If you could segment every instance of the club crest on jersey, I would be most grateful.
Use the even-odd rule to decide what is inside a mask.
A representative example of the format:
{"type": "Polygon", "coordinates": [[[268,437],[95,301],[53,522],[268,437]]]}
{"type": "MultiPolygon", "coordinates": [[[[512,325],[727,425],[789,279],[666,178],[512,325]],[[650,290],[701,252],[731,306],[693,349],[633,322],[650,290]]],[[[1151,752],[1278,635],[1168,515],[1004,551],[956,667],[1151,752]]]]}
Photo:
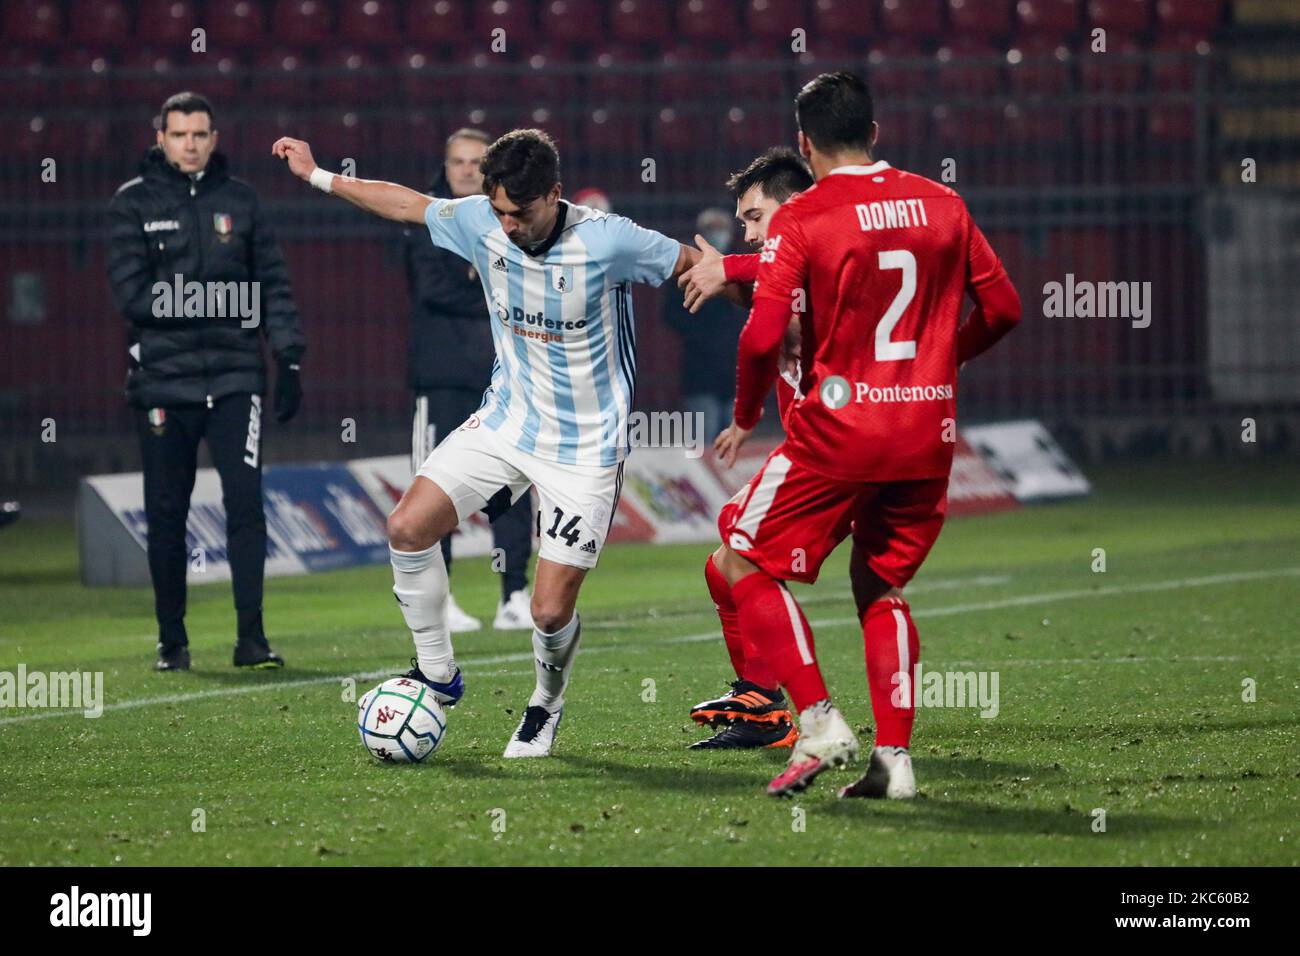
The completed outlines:
{"type": "Polygon", "coordinates": [[[233,221],[231,215],[226,213],[214,213],[213,218],[213,227],[217,235],[224,240],[231,234],[233,226],[233,221]]]}
{"type": "Polygon", "coordinates": [[[573,272],[572,267],[556,266],[551,266],[551,285],[554,290],[561,293],[566,293],[570,291],[573,285],[573,272]]]}

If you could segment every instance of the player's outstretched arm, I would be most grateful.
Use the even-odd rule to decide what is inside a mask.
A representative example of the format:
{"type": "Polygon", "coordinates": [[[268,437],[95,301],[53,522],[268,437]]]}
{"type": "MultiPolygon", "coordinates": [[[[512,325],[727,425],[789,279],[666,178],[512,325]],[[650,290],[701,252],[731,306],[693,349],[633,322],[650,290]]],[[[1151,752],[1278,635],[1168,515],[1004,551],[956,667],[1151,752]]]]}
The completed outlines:
{"type": "Polygon", "coordinates": [[[728,261],[754,259],[754,267],[752,271],[756,273],[758,256],[724,256],[701,236],[696,234],[695,241],[700,253],[696,262],[677,276],[678,286],[684,290],[684,307],[692,314],[696,313],[705,301],[719,295],[748,309],[752,302],[752,275],[745,281],[728,275],[728,261]]]}
{"type": "Polygon", "coordinates": [[[398,184],[381,181],[357,179],[327,172],[317,165],[306,142],[283,136],[272,147],[272,154],[286,161],[291,172],[316,187],[345,199],[358,207],[387,219],[410,223],[424,223],[426,210],[432,199],[428,196],[398,184]]]}

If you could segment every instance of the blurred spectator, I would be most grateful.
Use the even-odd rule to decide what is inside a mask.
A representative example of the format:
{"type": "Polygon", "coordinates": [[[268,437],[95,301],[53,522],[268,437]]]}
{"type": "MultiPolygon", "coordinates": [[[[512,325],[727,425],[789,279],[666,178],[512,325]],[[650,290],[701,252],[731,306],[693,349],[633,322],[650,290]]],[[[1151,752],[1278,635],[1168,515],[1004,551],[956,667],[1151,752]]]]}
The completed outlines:
{"type": "MultiPolygon", "coordinates": [[[[745,310],[722,298],[714,298],[705,302],[696,314],[687,313],[683,305],[683,293],[673,285],[665,284],[663,319],[682,337],[681,389],[683,409],[703,415],[704,434],[710,442],[731,419],[736,373],[736,350],[739,334],[746,318],[745,310]]],[[[697,216],[696,229],[712,246],[725,255],[731,247],[733,234],[730,214],[724,209],[713,207],[701,211],[697,216]]]]}

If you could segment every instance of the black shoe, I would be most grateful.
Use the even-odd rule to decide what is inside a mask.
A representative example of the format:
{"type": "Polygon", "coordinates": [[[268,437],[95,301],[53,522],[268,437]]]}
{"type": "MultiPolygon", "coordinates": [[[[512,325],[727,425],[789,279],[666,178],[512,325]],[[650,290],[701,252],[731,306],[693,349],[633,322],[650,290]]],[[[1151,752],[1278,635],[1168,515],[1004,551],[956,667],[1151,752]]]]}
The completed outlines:
{"type": "Polygon", "coordinates": [[[748,749],[792,747],[798,738],[798,732],[792,723],[786,720],[775,723],[763,723],[739,720],[725,728],[715,736],[694,743],[687,749],[748,749]]]}
{"type": "Polygon", "coordinates": [[[159,672],[176,671],[189,671],[191,662],[189,650],[187,645],[164,645],[160,643],[157,648],[158,658],[155,664],[155,670],[159,672]]]}
{"type": "Polygon", "coordinates": [[[731,683],[731,692],[717,699],[703,701],[692,708],[690,714],[691,719],[698,724],[714,727],[739,721],[746,721],[775,724],[793,720],[781,691],[764,688],[750,681],[738,680],[731,683]]]}
{"type": "Polygon", "coordinates": [[[21,507],[18,501],[4,501],[0,503],[0,528],[17,521],[21,515],[21,507]]]}
{"type": "Polygon", "coordinates": [[[246,641],[241,641],[236,644],[233,659],[234,666],[244,668],[263,670],[284,668],[285,664],[283,658],[276,654],[265,641],[260,642],[246,641]]]}

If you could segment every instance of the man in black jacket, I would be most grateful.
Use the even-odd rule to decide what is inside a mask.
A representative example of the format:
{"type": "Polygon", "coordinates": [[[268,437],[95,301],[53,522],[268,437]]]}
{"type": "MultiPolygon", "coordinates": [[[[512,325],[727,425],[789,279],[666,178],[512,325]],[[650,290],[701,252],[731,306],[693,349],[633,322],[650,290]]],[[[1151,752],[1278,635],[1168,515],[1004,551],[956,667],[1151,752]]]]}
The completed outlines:
{"type": "Polygon", "coordinates": [[[228,174],[224,157],[219,153],[211,106],[199,95],[187,92],[172,96],[161,107],[157,145],[147,152],[138,177],[120,186],[111,203],[108,272],[114,300],[129,326],[128,402],[134,409],[142,450],[148,553],[159,631],[157,670],[189,670],[190,657],[185,626],[187,553],[186,520],[195,479],[199,441],[205,438],[221,481],[227,521],[227,549],[238,621],[234,663],[240,667],[277,668],[285,662],[270,648],[263,629],[262,607],[266,536],[261,484],[261,415],[266,382],[261,337],[267,336],[278,364],[274,408],[278,422],[289,421],[301,402],[299,364],[305,345],[284,261],[252,187],[228,174]]]}
{"type": "MultiPolygon", "coordinates": [[[[437,442],[457,428],[478,409],[490,378],[495,352],[481,285],[471,263],[431,244],[425,228],[406,232],[406,262],[412,313],[408,377],[415,396],[411,469],[416,472],[437,442]]],[[[531,553],[532,500],[527,495],[499,515],[490,510],[495,546],[504,559],[503,566],[493,566],[502,573],[502,595],[493,624],[496,629],[532,629],[526,572],[531,553]]],[[[466,128],[455,131],[447,141],[443,167],[429,191],[435,197],[448,198],[479,195],[482,191],[481,163],[490,141],[484,132],[466,128]]],[[[452,632],[479,630],[481,623],[463,611],[449,595],[446,620],[452,632]]],[[[440,541],[448,572],[451,568],[451,535],[440,541]]]]}

